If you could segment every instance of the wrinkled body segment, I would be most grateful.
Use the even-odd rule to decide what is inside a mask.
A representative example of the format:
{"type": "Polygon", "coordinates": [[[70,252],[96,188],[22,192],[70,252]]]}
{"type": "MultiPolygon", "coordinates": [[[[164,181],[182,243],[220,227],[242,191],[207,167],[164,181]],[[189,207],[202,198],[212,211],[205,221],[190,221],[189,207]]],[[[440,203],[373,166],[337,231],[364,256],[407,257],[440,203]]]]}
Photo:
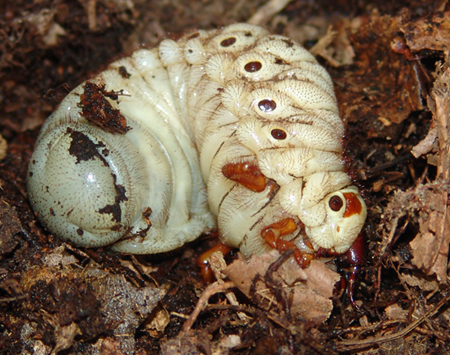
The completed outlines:
{"type": "Polygon", "coordinates": [[[267,252],[281,240],[291,242],[302,252],[312,253],[324,248],[336,253],[346,253],[362,228],[366,217],[366,206],[344,170],[341,140],[344,132],[330,77],[307,50],[288,38],[270,34],[260,27],[237,23],[219,30],[193,32],[176,41],[165,40],[156,48],[138,50],[131,56],[112,63],[107,70],[77,87],[64,100],[43,126],[29,167],[28,188],[30,200],[43,225],[56,235],[85,247],[111,246],[116,251],[140,254],[165,252],[181,246],[217,225],[222,241],[230,246],[239,248],[244,255],[267,252]]]}

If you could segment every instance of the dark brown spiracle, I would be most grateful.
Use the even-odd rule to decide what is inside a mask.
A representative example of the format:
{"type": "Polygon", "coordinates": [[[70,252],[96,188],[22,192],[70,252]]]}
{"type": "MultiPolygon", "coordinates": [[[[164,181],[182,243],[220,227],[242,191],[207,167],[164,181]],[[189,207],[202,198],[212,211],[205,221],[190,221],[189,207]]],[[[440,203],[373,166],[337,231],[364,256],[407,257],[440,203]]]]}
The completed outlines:
{"type": "Polygon", "coordinates": [[[244,69],[248,72],[255,72],[259,71],[262,67],[262,66],[261,62],[257,61],[253,62],[248,62],[244,67],[244,69]]]}
{"type": "Polygon", "coordinates": [[[271,132],[272,137],[275,139],[279,140],[283,140],[287,138],[287,134],[284,130],[280,129],[273,129],[271,132]]]}
{"type": "Polygon", "coordinates": [[[335,195],[331,197],[329,201],[329,206],[331,209],[332,210],[336,212],[340,210],[343,206],[344,203],[343,202],[342,198],[336,195],[335,195]]]}
{"type": "Polygon", "coordinates": [[[236,42],[236,38],[235,37],[231,37],[226,39],[225,39],[219,44],[223,47],[228,47],[232,45],[236,42]]]}
{"type": "Polygon", "coordinates": [[[270,112],[275,110],[277,106],[275,101],[274,101],[270,99],[263,99],[265,100],[261,100],[258,104],[259,109],[264,112],[270,112]]]}

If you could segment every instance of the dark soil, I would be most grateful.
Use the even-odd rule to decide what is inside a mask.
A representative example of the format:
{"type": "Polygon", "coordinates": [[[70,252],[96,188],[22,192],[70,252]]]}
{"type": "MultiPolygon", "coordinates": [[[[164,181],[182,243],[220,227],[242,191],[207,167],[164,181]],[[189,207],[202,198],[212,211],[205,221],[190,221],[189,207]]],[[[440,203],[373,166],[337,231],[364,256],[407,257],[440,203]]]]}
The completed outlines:
{"type": "Polygon", "coordinates": [[[136,48],[154,46],[164,37],[177,37],[191,28],[207,29],[249,20],[266,2],[257,0],[193,0],[189,1],[97,0],[58,0],[28,1],[0,2],[0,132],[7,143],[6,155],[0,162],[0,354],[197,354],[322,354],[345,353],[388,354],[447,354],[450,350],[450,303],[447,262],[450,239],[450,214],[448,209],[449,171],[450,165],[448,132],[450,108],[446,72],[450,34],[450,8],[446,0],[436,1],[293,1],[259,23],[273,32],[289,36],[311,49],[333,78],[342,117],[346,124],[345,148],[348,171],[362,192],[369,211],[365,231],[369,250],[367,261],[358,279],[355,307],[344,292],[334,300],[335,307],[329,319],[319,326],[264,310],[236,290],[239,306],[230,306],[222,293],[213,295],[188,333],[181,330],[206,286],[197,264],[197,257],[216,243],[214,231],[180,250],[163,255],[137,257],[117,254],[105,249],[83,249],[66,244],[42,228],[28,203],[26,188],[27,168],[40,127],[66,94],[91,75],[100,71],[113,60],[129,54],[136,48]],[[337,34],[327,47],[315,46],[330,27],[337,34]],[[434,131],[424,148],[414,156],[410,150],[434,131]]]}

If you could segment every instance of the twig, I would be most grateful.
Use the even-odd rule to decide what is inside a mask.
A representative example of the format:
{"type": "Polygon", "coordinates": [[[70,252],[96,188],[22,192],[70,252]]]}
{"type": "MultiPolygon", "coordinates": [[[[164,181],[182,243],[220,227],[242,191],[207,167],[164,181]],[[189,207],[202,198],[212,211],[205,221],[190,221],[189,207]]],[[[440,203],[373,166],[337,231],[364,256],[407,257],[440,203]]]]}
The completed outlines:
{"type": "Polygon", "coordinates": [[[199,299],[195,308],[189,318],[184,324],[182,330],[184,332],[188,332],[197,318],[201,311],[207,303],[210,297],[217,293],[223,292],[231,288],[236,287],[233,281],[229,281],[222,284],[219,284],[216,282],[207,287],[204,291],[199,299]]]}
{"type": "MultiPolygon", "coordinates": [[[[210,256],[208,260],[210,266],[219,284],[222,284],[226,281],[223,280],[224,276],[223,271],[227,266],[226,262],[225,262],[223,253],[221,251],[217,251],[210,256]]],[[[229,291],[224,294],[232,306],[233,305],[239,306],[239,303],[235,295],[232,291],[229,291]]],[[[249,317],[245,313],[239,312],[237,314],[239,318],[243,321],[249,321],[249,317]]]]}
{"type": "Polygon", "coordinates": [[[170,315],[173,316],[174,316],[185,319],[189,319],[190,316],[176,312],[170,312],[170,315]]]}
{"type": "Polygon", "coordinates": [[[206,307],[207,310],[232,310],[238,312],[246,312],[250,314],[251,315],[252,315],[256,312],[254,310],[240,305],[220,304],[211,304],[206,307]]]}
{"type": "Polygon", "coordinates": [[[93,260],[97,262],[97,260],[94,260],[90,255],[83,251],[77,248],[76,248],[69,244],[65,242],[62,242],[62,246],[66,249],[81,257],[85,258],[89,260],[93,260]]]}
{"type": "Polygon", "coordinates": [[[336,344],[337,349],[340,351],[346,351],[353,350],[377,343],[381,343],[390,341],[405,337],[409,333],[417,327],[423,322],[428,319],[430,315],[435,313],[445,304],[450,300],[450,294],[447,294],[444,298],[439,301],[438,304],[426,313],[419,319],[415,321],[408,326],[402,330],[398,332],[384,336],[372,337],[366,339],[360,340],[350,340],[342,341],[336,344]]]}
{"type": "Polygon", "coordinates": [[[28,296],[28,294],[23,294],[25,295],[21,295],[10,297],[8,297],[0,298],[0,302],[11,302],[27,298],[28,296]]]}
{"type": "Polygon", "coordinates": [[[379,321],[379,322],[364,326],[352,327],[345,328],[334,332],[340,335],[349,334],[353,334],[359,331],[359,335],[366,333],[371,333],[389,328],[390,327],[397,327],[402,324],[409,322],[405,319],[394,319],[396,320],[383,321],[379,321]]]}

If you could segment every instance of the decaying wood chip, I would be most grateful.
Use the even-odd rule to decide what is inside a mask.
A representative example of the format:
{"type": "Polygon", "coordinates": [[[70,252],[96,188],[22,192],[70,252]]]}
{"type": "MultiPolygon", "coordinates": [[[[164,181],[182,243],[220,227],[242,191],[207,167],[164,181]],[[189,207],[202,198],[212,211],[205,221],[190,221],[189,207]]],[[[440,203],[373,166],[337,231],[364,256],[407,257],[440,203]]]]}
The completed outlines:
{"type": "Polygon", "coordinates": [[[152,312],[153,316],[154,315],[149,323],[145,325],[145,329],[148,331],[151,336],[158,337],[165,329],[169,323],[170,321],[170,315],[168,311],[164,308],[160,306],[159,306],[157,310],[152,312]]]}
{"type": "Polygon", "coordinates": [[[450,137],[449,133],[450,123],[450,95],[449,91],[450,75],[450,69],[443,70],[435,83],[428,102],[429,108],[433,115],[433,122],[426,138],[414,148],[417,155],[425,154],[434,149],[436,136],[438,144],[438,152],[436,156],[437,173],[435,182],[419,185],[414,188],[404,192],[400,191],[396,193],[385,210],[386,227],[389,232],[385,236],[381,248],[381,255],[383,255],[386,249],[394,239],[399,219],[414,211],[418,211],[419,233],[409,244],[413,258],[411,263],[423,271],[429,276],[435,274],[438,282],[447,282],[447,263],[450,239],[450,216],[448,202],[450,183],[450,137]]]}
{"type": "Polygon", "coordinates": [[[127,119],[121,114],[120,110],[114,108],[107,99],[108,98],[114,101],[117,101],[120,93],[105,90],[105,84],[95,83],[88,81],[85,85],[84,91],[80,97],[80,101],[78,105],[82,110],[81,115],[87,120],[107,132],[114,134],[124,134],[131,129],[127,124],[127,119]]]}

